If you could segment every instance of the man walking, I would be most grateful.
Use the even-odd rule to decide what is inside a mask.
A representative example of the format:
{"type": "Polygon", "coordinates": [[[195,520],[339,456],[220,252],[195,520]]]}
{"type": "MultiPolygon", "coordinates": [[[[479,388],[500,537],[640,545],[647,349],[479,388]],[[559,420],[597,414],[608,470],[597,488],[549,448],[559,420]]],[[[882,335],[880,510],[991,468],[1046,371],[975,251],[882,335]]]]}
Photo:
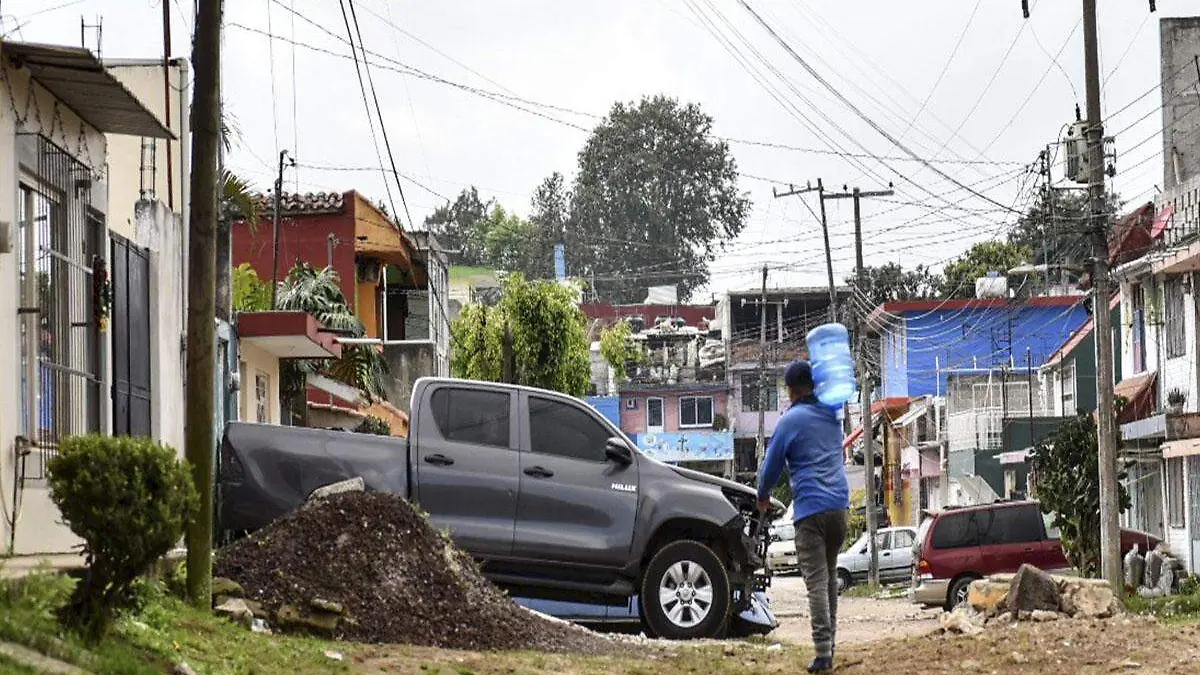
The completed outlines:
{"type": "Polygon", "coordinates": [[[811,674],[832,670],[836,635],[837,593],[836,561],[846,535],[849,489],[843,461],[842,429],[835,410],[820,403],[815,397],[811,365],[806,361],[801,360],[790,363],[783,375],[791,403],[777,424],[758,475],[758,509],[765,512],[769,507],[771,491],[778,482],[785,462],[789,472],[795,522],[795,545],[808,592],[815,657],[808,670],[811,674]]]}

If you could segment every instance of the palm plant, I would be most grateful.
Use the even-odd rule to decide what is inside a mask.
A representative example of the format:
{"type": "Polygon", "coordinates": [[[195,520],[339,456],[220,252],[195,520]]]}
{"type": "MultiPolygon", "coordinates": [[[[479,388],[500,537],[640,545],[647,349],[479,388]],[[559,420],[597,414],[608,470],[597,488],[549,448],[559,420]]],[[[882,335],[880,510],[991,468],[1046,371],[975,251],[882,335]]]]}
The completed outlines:
{"type": "MultiPolygon", "coordinates": [[[[280,310],[303,311],[312,315],[326,327],[332,331],[356,338],[364,337],[367,331],[348,305],[338,285],[339,275],[331,268],[316,268],[302,261],[296,264],[279,287],[277,303],[280,310]]],[[[304,392],[304,376],[310,373],[323,372],[333,378],[362,390],[373,398],[386,398],[383,384],[387,373],[387,363],[374,345],[343,345],[342,358],[334,360],[290,362],[283,369],[282,378],[285,398],[293,399],[304,392]]]]}

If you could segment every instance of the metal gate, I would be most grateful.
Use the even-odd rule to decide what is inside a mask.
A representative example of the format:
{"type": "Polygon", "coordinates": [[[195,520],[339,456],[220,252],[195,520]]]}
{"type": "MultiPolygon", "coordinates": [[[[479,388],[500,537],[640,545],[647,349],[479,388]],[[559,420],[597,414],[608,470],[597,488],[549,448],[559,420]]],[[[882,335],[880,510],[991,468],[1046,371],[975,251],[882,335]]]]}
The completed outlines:
{"type": "Polygon", "coordinates": [[[112,237],[112,317],[111,326],[113,381],[112,389],[113,411],[113,435],[148,436],[152,434],[151,402],[152,398],[150,326],[150,263],[148,249],[139,248],[126,238],[114,233],[112,237]]]}
{"type": "Polygon", "coordinates": [[[24,436],[37,452],[23,453],[19,473],[23,480],[36,480],[46,477],[47,463],[64,437],[100,431],[101,386],[100,327],[103,306],[99,301],[96,267],[103,268],[103,215],[91,208],[92,170],[40,135],[18,134],[16,148],[21,169],[18,180],[20,239],[22,405],[24,436]]]}

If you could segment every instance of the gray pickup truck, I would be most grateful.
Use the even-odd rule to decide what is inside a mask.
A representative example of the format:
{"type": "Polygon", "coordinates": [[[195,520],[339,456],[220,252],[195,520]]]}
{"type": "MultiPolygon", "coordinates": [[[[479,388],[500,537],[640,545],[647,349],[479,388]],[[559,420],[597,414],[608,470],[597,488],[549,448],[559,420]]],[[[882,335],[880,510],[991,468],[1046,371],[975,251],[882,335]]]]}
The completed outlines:
{"type": "Polygon", "coordinates": [[[628,605],[634,597],[641,622],[649,635],[673,639],[713,637],[731,632],[768,632],[777,625],[766,604],[769,571],[764,571],[768,523],[784,511],[777,501],[764,519],[757,515],[754,490],[743,485],[663,463],[641,454],[620,430],[579,399],[534,388],[450,379],[423,378],[414,383],[410,435],[405,439],[332,431],[243,423],[229,423],[224,436],[219,467],[219,528],[234,537],[257,529],[300,505],[316,488],[352,477],[362,477],[368,489],[405,495],[428,513],[436,526],[448,529],[456,543],[479,560],[486,576],[516,597],[596,605],[628,605]]]}

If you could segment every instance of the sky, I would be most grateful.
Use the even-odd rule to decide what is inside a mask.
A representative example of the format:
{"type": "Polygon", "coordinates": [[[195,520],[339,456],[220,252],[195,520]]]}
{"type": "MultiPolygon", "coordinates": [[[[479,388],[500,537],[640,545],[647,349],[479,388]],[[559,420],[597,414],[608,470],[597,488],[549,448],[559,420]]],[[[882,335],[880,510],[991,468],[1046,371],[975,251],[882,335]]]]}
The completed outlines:
{"type": "MultiPolygon", "coordinates": [[[[766,264],[771,286],[823,285],[827,276],[815,195],[776,198],[773,191],[822,179],[827,189],[896,190],[893,196],[862,200],[862,225],[866,263],[940,266],[976,242],[1002,237],[1040,185],[1028,168],[1085,104],[1080,2],[1064,0],[1031,0],[1031,18],[1023,19],[1020,0],[492,0],[353,0],[375,89],[404,196],[391,178],[378,124],[369,125],[367,108],[337,0],[226,0],[222,72],[225,108],[238,133],[226,164],[264,191],[272,185],[278,152],[286,148],[298,164],[286,173],[286,189],[304,191],[358,190],[420,226],[426,216],[471,184],[510,210],[526,216],[534,188],[555,170],[573,178],[579,148],[613,103],[662,93],[698,105],[714,119],[713,134],[728,141],[753,207],[744,231],[711,266],[713,292],[756,287],[766,264]]],[[[1110,184],[1130,206],[1150,200],[1162,182],[1159,18],[1200,11],[1195,0],[1159,0],[1157,14],[1140,0],[1101,1],[1099,27],[1105,130],[1116,137],[1117,174],[1110,184]]],[[[79,45],[81,17],[104,23],[100,51],[104,58],[157,58],[162,54],[161,2],[172,3],[172,56],[190,57],[191,0],[0,0],[0,30],[8,39],[79,45]]],[[[854,268],[851,200],[826,201],[836,279],[843,280],[854,268]]]]}

